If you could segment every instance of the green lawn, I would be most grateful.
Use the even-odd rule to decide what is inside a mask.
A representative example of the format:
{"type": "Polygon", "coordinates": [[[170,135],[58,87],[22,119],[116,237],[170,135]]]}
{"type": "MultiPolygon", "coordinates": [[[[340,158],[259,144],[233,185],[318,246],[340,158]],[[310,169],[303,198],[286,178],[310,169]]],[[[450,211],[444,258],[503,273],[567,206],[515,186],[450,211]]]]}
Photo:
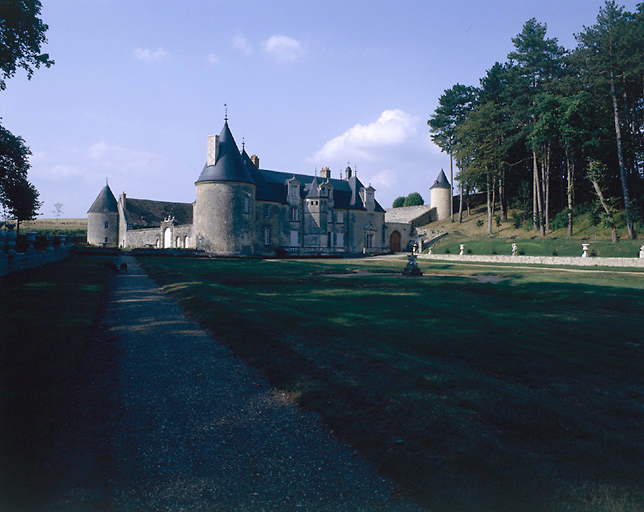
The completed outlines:
{"type": "Polygon", "coordinates": [[[37,481],[42,471],[60,413],[66,401],[70,381],[77,366],[81,360],[98,312],[106,275],[95,257],[71,257],[64,261],[47,265],[42,268],[25,271],[0,278],[0,472],[0,509],[5,510],[7,495],[13,491],[34,493],[38,487],[37,481]]]}
{"type": "Polygon", "coordinates": [[[149,258],[139,261],[203,326],[266,374],[274,384],[293,394],[304,406],[319,411],[331,430],[358,450],[432,511],[571,510],[639,511],[644,500],[644,393],[642,316],[644,312],[644,274],[637,272],[568,271],[420,262],[425,278],[399,277],[404,261],[344,260],[240,260],[149,258]],[[493,273],[508,279],[493,283],[481,283],[461,275],[493,273]]]}

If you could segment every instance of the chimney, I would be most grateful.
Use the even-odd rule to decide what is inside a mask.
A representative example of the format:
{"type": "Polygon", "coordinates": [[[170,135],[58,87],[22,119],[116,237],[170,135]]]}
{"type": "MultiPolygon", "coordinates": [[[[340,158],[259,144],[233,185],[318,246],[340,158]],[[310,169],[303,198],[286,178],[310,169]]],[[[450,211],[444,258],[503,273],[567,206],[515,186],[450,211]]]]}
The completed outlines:
{"type": "Polygon", "coordinates": [[[120,197],[120,202],[124,211],[126,208],[126,193],[124,192],[123,191],[120,197]]]}
{"type": "Polygon", "coordinates": [[[321,169],[320,173],[320,177],[323,178],[330,179],[331,177],[331,172],[329,168],[330,167],[325,167],[321,169]]]}
{"type": "Polygon", "coordinates": [[[206,165],[209,166],[215,165],[217,158],[218,154],[219,142],[219,135],[208,135],[207,152],[207,161],[206,165]]]}
{"type": "Polygon", "coordinates": [[[256,155],[252,155],[250,158],[251,162],[259,169],[259,157],[256,155]]]}

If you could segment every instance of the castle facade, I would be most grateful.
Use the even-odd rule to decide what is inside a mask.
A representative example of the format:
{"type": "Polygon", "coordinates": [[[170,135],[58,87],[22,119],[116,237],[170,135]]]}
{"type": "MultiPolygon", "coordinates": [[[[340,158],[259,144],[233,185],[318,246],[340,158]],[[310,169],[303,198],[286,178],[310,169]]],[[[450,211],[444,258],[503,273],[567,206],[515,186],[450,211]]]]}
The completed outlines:
{"type": "Polygon", "coordinates": [[[131,199],[123,193],[117,201],[107,183],[88,211],[88,244],[126,247],[187,248],[200,249],[212,254],[230,256],[316,255],[373,254],[389,251],[389,235],[385,222],[385,211],[375,199],[375,188],[362,184],[349,166],[343,179],[332,178],[329,168],[322,169],[319,177],[261,169],[258,158],[239,150],[226,120],[220,134],[208,137],[206,164],[196,182],[196,200],[193,204],[131,199]]]}

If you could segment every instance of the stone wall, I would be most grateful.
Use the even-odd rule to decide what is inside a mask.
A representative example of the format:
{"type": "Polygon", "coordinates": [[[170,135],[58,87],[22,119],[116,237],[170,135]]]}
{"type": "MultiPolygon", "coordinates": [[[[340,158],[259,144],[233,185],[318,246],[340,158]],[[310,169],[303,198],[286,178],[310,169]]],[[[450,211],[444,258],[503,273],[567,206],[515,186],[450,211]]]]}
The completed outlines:
{"type": "Polygon", "coordinates": [[[174,226],[169,224],[160,227],[129,230],[126,233],[126,246],[134,248],[194,248],[194,244],[192,236],[192,225],[182,225],[174,226]],[[170,243],[166,245],[166,240],[164,234],[166,229],[170,229],[170,243]],[[188,244],[184,246],[187,237],[188,244]],[[179,237],[179,244],[176,242],[179,237]]]}

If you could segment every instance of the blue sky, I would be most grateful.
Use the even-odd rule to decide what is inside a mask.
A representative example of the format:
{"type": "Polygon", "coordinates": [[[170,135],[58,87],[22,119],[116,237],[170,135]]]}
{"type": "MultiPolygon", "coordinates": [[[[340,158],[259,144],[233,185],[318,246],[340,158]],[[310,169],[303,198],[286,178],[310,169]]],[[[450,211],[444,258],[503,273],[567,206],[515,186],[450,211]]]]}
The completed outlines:
{"type": "MultiPolygon", "coordinates": [[[[201,0],[162,2],[143,0],[43,0],[42,19],[49,25],[47,51],[57,64],[37,71],[29,82],[20,70],[0,94],[0,116],[5,127],[24,138],[32,151],[30,179],[41,194],[43,217],[53,217],[54,203],[63,203],[63,217],[83,217],[107,179],[116,196],[124,190],[129,197],[188,202],[195,200],[194,184],[205,162],[207,135],[220,132],[227,103],[230,126],[240,147],[244,139],[248,153],[259,155],[261,168],[309,174],[327,165],[337,178],[349,161],[363,183],[374,185],[379,203],[388,208],[396,197],[416,190],[429,202],[429,188],[442,167],[448,174],[449,158],[431,143],[426,123],[443,91],[458,82],[473,86],[496,61],[504,61],[513,47],[511,40],[532,16],[548,26],[548,35],[567,48],[575,47],[574,33],[593,23],[604,0],[510,0],[466,1],[404,0],[397,2],[350,0],[235,1],[201,0]]],[[[637,0],[617,2],[634,11],[637,0]]]]}

